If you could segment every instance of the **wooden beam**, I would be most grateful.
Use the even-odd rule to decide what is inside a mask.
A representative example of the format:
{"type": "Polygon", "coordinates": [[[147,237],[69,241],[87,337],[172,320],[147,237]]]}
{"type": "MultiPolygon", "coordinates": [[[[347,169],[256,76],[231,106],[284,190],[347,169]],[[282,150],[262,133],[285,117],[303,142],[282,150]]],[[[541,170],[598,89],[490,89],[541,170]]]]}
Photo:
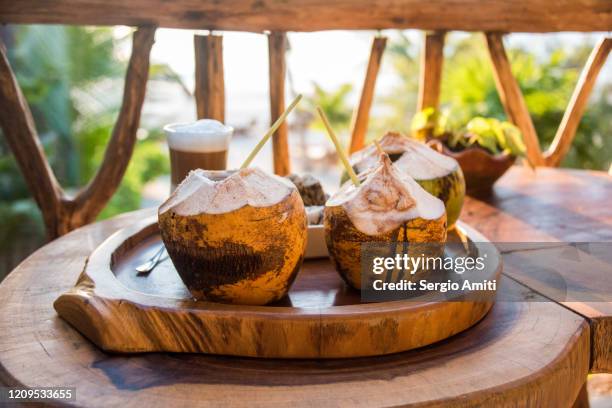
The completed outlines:
{"type": "MultiPolygon", "coordinates": [[[[287,38],[285,32],[273,32],[268,35],[269,58],[269,81],[271,124],[275,122],[285,109],[285,102],[284,98],[285,94],[286,63],[285,56],[287,45],[287,38]]],[[[283,122],[273,135],[273,149],[274,173],[283,176],[290,173],[290,163],[288,143],[288,130],[286,122],[283,122]]]]}
{"type": "Polygon", "coordinates": [[[37,134],[32,114],[10,66],[4,47],[0,43],[0,107],[0,124],[6,141],[14,156],[29,189],[35,201],[42,212],[44,222],[50,238],[54,237],[61,205],[62,190],[53,173],[45,156],[37,134]]]}
{"type": "Polygon", "coordinates": [[[527,158],[532,166],[540,166],[545,164],[539,144],[535,128],[529,113],[520,88],[511,70],[511,66],[503,45],[503,36],[499,33],[486,33],[486,39],[490,57],[493,67],[494,77],[499,95],[509,120],[513,123],[521,130],[527,150],[527,158]]]}
{"type": "Polygon", "coordinates": [[[373,41],[365,78],[358,106],[353,113],[351,128],[351,135],[350,154],[363,148],[369,120],[369,114],[372,105],[376,81],[380,67],[383,53],[386,46],[387,37],[375,37],[373,41]]]}
{"type": "Polygon", "coordinates": [[[589,57],[574,90],[570,101],[554,139],[550,147],[545,154],[546,165],[558,167],[569,150],[576,133],[577,128],[587,106],[588,100],[599,73],[605,63],[612,48],[612,38],[603,38],[595,47],[589,57]]]}
{"type": "Polygon", "coordinates": [[[426,33],[424,41],[424,48],[421,57],[419,92],[418,96],[417,111],[430,107],[438,110],[439,104],[440,89],[443,63],[443,50],[446,32],[442,31],[426,33]]]}
{"type": "Polygon", "coordinates": [[[612,25],[612,11],[609,0],[486,0],[375,0],[343,0],[333,1],[311,0],[261,1],[241,0],[228,1],[208,0],[130,0],[21,0],[0,2],[0,23],[44,23],[90,25],[123,25],[134,26],[154,24],[161,27],[262,32],[266,30],[275,31],[310,31],[344,29],[363,29],[412,28],[427,30],[499,31],[503,32],[608,31],[612,25]]]}
{"type": "Polygon", "coordinates": [[[65,195],[50,168],[39,141],[30,111],[12,72],[4,51],[0,49],[0,107],[0,122],[9,145],[15,156],[32,194],[43,215],[47,232],[50,238],[55,238],[94,220],[115,192],[122,179],[132,154],[145,93],[149,67],[149,54],[154,40],[155,28],[139,28],[134,34],[132,52],[126,76],[122,106],[102,163],[93,179],[73,198],[65,195]]]}
{"type": "Polygon", "coordinates": [[[215,119],[221,122],[225,122],[225,92],[223,58],[223,37],[218,35],[194,35],[195,62],[195,95],[197,110],[197,117],[215,119]]]}

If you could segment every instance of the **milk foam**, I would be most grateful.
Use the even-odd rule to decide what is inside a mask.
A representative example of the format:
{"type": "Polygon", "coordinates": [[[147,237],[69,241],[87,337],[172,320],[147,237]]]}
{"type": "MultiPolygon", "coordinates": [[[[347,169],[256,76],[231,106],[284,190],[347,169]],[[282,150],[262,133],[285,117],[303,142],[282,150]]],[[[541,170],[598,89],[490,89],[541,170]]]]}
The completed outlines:
{"type": "Polygon", "coordinates": [[[178,214],[185,216],[203,214],[219,214],[231,212],[247,205],[254,207],[266,207],[277,204],[287,197],[295,188],[291,182],[275,175],[270,175],[257,168],[248,168],[237,171],[220,181],[216,181],[214,176],[224,172],[207,171],[200,169],[192,171],[165,202],[159,207],[159,214],[171,210],[178,214]]]}
{"type": "Polygon", "coordinates": [[[165,125],[164,130],[168,140],[168,144],[171,149],[192,152],[215,152],[227,150],[233,132],[233,128],[213,119],[203,119],[190,123],[184,123],[165,125]]]}
{"type": "Polygon", "coordinates": [[[445,208],[442,201],[428,193],[413,179],[403,172],[397,170],[391,163],[387,155],[376,169],[371,169],[359,187],[355,186],[350,180],[345,183],[338,192],[327,201],[326,206],[343,206],[350,220],[357,229],[366,235],[378,235],[390,232],[409,220],[420,218],[427,220],[436,220],[445,214],[445,208]]]}
{"type": "MultiPolygon", "coordinates": [[[[458,164],[454,159],[437,152],[425,144],[416,140],[403,136],[398,133],[393,133],[389,132],[380,141],[381,148],[388,154],[401,154],[400,158],[394,162],[394,166],[417,180],[426,180],[443,177],[458,169],[458,164]]],[[[358,172],[362,172],[377,166],[379,161],[379,155],[375,146],[371,145],[352,155],[350,162],[353,166],[357,168],[358,172]]]]}

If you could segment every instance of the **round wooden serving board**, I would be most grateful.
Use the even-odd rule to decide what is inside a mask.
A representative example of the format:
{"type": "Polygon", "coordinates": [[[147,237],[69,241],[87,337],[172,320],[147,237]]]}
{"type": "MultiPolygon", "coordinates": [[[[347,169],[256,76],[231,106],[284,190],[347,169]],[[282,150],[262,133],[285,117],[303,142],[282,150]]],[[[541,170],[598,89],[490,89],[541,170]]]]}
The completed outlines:
{"type": "MultiPolygon", "coordinates": [[[[106,351],[125,353],[140,352],[189,352],[269,358],[339,358],[381,355],[409,350],[437,342],[467,329],[483,318],[492,306],[493,301],[422,301],[406,300],[376,303],[360,303],[360,293],[346,286],[328,258],[306,260],[288,296],[280,302],[266,306],[248,306],[224,304],[192,300],[170,260],[166,260],[148,275],[139,275],[134,268],[151,257],[162,246],[156,220],[148,218],[135,225],[118,231],[94,250],[74,288],[59,297],[53,304],[58,314],[99,347],[106,351]]],[[[480,246],[478,242],[488,242],[480,233],[460,223],[458,227],[465,234],[476,251],[487,252],[488,260],[495,259],[488,280],[500,279],[501,257],[491,244],[480,246]]],[[[449,232],[449,240],[458,240],[457,235],[449,232]]]]}

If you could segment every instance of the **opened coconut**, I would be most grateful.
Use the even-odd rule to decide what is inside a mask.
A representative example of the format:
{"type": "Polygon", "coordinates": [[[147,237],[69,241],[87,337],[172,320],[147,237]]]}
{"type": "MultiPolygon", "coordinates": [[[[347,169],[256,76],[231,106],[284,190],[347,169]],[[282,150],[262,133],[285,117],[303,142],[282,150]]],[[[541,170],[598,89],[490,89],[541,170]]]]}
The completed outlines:
{"type": "MultiPolygon", "coordinates": [[[[384,152],[388,154],[397,169],[413,178],[426,190],[443,201],[446,209],[448,226],[452,227],[459,217],[465,196],[465,182],[463,173],[457,161],[450,157],[440,154],[423,143],[394,132],[389,132],[378,142],[384,152]]],[[[351,165],[358,175],[371,169],[377,165],[379,155],[375,146],[371,145],[355,153],[350,158],[351,165]]]]}
{"type": "MultiPolygon", "coordinates": [[[[445,243],[447,229],[445,208],[443,202],[426,191],[406,173],[393,166],[389,156],[383,153],[379,157],[377,165],[361,175],[361,184],[357,186],[350,181],[345,182],[340,190],[327,201],[324,211],[324,222],[328,251],[338,271],[347,283],[357,289],[361,288],[361,259],[362,243],[389,243],[394,252],[398,243],[421,244],[425,246],[434,243],[445,243]]],[[[414,245],[408,245],[411,250],[415,249],[414,245]]]]}
{"type": "Polygon", "coordinates": [[[233,172],[196,170],[191,172],[170,197],[159,209],[159,224],[161,235],[170,256],[181,278],[193,296],[198,299],[240,304],[261,305],[275,301],[286,295],[300,268],[304,254],[307,234],[306,217],[302,200],[293,183],[280,177],[268,174],[258,169],[248,168],[233,172]]]}

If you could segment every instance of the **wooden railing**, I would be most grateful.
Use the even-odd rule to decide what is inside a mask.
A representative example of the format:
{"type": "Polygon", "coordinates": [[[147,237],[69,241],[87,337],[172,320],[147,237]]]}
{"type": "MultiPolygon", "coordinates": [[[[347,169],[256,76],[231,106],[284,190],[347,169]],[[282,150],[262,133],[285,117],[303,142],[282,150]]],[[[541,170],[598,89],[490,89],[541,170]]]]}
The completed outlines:
{"type": "Polygon", "coordinates": [[[149,68],[149,54],[154,41],[155,28],[140,28],[134,33],[132,53],[127,71],[121,108],[101,165],[94,177],[75,197],[67,196],[57,181],[43,152],[35,127],[31,112],[12,71],[4,49],[0,46],[0,122],[5,136],[37,204],[41,210],[49,237],[55,237],[66,233],[73,229],[93,221],[113,195],[122,179],[132,154],[144,99],[149,68]]]}
{"type": "MultiPolygon", "coordinates": [[[[46,23],[92,25],[125,25],[139,27],[134,33],[132,53],[127,71],[122,106],[101,166],[92,181],[74,197],[67,196],[58,183],[43,153],[30,111],[9,64],[5,49],[0,46],[0,125],[37,204],[41,210],[49,236],[53,238],[94,220],[116,190],[126,169],[134,147],[148,76],[149,58],[156,27],[263,32],[268,36],[271,121],[275,120],[285,108],[286,32],[343,29],[398,29],[413,28],[430,30],[425,36],[419,90],[418,109],[438,106],[445,34],[450,30],[484,31],[499,94],[509,119],[520,128],[524,136],[529,161],[536,166],[557,166],[569,149],[598,74],[612,48],[612,38],[603,38],[594,49],[577,84],[554,141],[547,152],[542,153],[533,124],[503,45],[503,32],[607,31],[612,29],[612,7],[609,0],[358,0],[241,0],[222,2],[211,0],[177,0],[170,2],[162,0],[20,0],[0,2],[0,23],[46,23]]],[[[195,93],[198,116],[225,120],[225,108],[222,35],[194,35],[196,86],[195,93]]],[[[363,147],[377,77],[386,43],[385,37],[374,37],[360,98],[352,118],[350,151],[363,147]]],[[[287,127],[283,124],[273,136],[274,172],[285,175],[290,172],[287,127]]]]}

